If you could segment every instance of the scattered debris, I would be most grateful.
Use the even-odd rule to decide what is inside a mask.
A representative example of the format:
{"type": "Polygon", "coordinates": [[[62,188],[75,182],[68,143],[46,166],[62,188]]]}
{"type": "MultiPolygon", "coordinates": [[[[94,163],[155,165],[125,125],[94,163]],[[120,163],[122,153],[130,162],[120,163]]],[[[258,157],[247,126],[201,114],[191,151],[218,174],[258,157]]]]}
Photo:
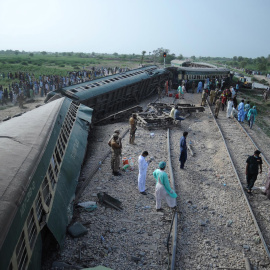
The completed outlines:
{"type": "Polygon", "coordinates": [[[97,207],[96,202],[91,201],[87,201],[87,202],[78,203],[77,205],[81,207],[90,212],[94,211],[97,207]]]}
{"type": "Polygon", "coordinates": [[[106,205],[111,207],[117,210],[123,210],[121,206],[122,202],[121,202],[118,200],[112,197],[105,192],[101,192],[97,194],[98,200],[99,198],[99,203],[103,204],[107,204],[106,205]]]}
{"type": "Polygon", "coordinates": [[[81,223],[77,222],[72,225],[68,227],[68,232],[73,238],[77,238],[82,236],[86,234],[87,234],[87,230],[81,223]]]}

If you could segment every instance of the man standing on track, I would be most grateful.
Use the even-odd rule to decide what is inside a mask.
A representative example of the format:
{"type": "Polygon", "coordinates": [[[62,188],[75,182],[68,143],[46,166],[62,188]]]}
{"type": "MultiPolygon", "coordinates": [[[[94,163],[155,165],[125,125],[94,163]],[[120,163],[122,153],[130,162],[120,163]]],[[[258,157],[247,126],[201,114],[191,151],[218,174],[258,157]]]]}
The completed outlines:
{"type": "Polygon", "coordinates": [[[129,143],[132,144],[136,144],[134,143],[135,139],[135,133],[137,129],[136,127],[137,123],[137,117],[135,113],[133,113],[129,120],[130,128],[130,134],[129,143]]]}
{"type": "Polygon", "coordinates": [[[165,199],[169,207],[173,208],[172,209],[176,208],[176,200],[177,194],[173,191],[175,190],[171,189],[170,184],[167,173],[164,171],[166,167],[166,163],[163,161],[159,163],[159,169],[156,169],[153,173],[153,175],[156,181],[155,193],[156,197],[156,211],[158,212],[163,210],[161,207],[161,199],[165,199]]]}
{"type": "Polygon", "coordinates": [[[228,100],[227,111],[227,118],[231,118],[231,116],[233,108],[233,100],[231,97],[229,101],[228,100]]]}
{"type": "Polygon", "coordinates": [[[189,133],[185,131],[183,134],[183,135],[180,139],[180,155],[179,159],[180,163],[180,169],[184,169],[184,165],[187,159],[187,150],[186,139],[188,134],[189,133]]]}
{"type": "Polygon", "coordinates": [[[113,138],[111,141],[112,152],[111,159],[111,164],[112,172],[114,176],[120,176],[121,174],[120,172],[119,174],[120,159],[122,147],[121,139],[119,137],[117,133],[115,133],[113,134],[113,138]]]}
{"type": "Polygon", "coordinates": [[[145,151],[139,156],[138,161],[139,172],[138,179],[138,188],[141,194],[143,195],[147,195],[147,193],[145,191],[145,186],[147,171],[148,166],[151,160],[147,161],[145,159],[148,155],[148,153],[149,152],[145,151]]]}
{"type": "Polygon", "coordinates": [[[246,161],[246,171],[247,187],[247,191],[250,195],[251,191],[252,187],[253,187],[255,182],[257,179],[257,177],[258,173],[262,174],[262,160],[260,156],[259,156],[261,152],[258,150],[256,150],[253,156],[249,156],[247,160],[246,161]],[[259,166],[260,168],[260,173],[259,170],[259,166]]]}
{"type": "Polygon", "coordinates": [[[244,100],[241,100],[241,102],[238,106],[238,121],[240,122],[244,122],[244,115],[245,117],[244,112],[244,100]]]}
{"type": "Polygon", "coordinates": [[[206,101],[207,97],[207,92],[206,94],[205,90],[203,90],[202,95],[202,97],[201,106],[205,106],[206,101]]]}

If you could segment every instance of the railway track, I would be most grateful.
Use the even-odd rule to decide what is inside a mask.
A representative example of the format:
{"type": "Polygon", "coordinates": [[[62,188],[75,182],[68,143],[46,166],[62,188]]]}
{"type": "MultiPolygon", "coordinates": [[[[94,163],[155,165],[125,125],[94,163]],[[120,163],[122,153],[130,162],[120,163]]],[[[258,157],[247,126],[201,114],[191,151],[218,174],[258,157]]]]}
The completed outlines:
{"type": "MultiPolygon", "coordinates": [[[[259,191],[255,189],[254,194],[250,195],[245,191],[246,182],[245,169],[247,157],[253,154],[254,150],[259,149],[254,141],[243,126],[234,119],[227,119],[225,113],[221,113],[217,119],[214,118],[225,144],[236,176],[253,220],[268,258],[270,259],[270,254],[269,250],[270,246],[270,231],[269,206],[269,202],[263,194],[259,191]]],[[[256,185],[264,186],[265,171],[266,173],[265,165],[269,165],[267,153],[261,148],[263,163],[263,171],[262,175],[258,175],[256,185]]],[[[211,106],[210,108],[213,114],[211,106]]]]}
{"type": "MultiPolygon", "coordinates": [[[[172,220],[170,228],[169,235],[168,233],[167,247],[169,258],[168,269],[173,270],[175,269],[176,257],[177,244],[177,240],[178,232],[177,234],[178,219],[178,215],[176,210],[175,210],[172,215],[172,220]],[[171,237],[171,248],[169,248],[169,241],[171,237]]],[[[167,142],[168,160],[168,164],[170,177],[170,181],[173,189],[176,190],[175,187],[175,183],[174,176],[171,159],[171,153],[170,134],[170,129],[168,129],[167,132],[167,142]]]]}

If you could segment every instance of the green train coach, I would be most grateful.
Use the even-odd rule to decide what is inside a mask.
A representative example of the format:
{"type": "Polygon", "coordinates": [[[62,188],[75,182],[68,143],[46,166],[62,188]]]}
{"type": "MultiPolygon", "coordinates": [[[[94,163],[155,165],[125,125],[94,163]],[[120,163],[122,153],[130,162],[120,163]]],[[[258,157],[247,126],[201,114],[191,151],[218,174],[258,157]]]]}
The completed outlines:
{"type": "Polygon", "coordinates": [[[137,69],[136,69],[122,73],[109,76],[62,88],[61,90],[51,93],[47,100],[55,94],[60,94],[61,96],[65,96],[81,103],[93,109],[94,110],[93,119],[96,120],[100,119],[111,113],[122,110],[135,103],[138,103],[142,100],[157,92],[157,86],[163,87],[166,81],[170,78],[171,74],[167,69],[160,69],[156,66],[149,66],[137,69]]]}
{"type": "Polygon", "coordinates": [[[231,80],[232,79],[231,77],[230,70],[225,68],[209,67],[187,67],[181,66],[183,67],[168,67],[167,70],[171,72],[172,76],[172,81],[174,88],[178,87],[179,83],[180,85],[184,79],[187,83],[188,87],[191,87],[191,83],[194,82],[197,84],[200,81],[204,82],[207,79],[213,80],[217,79],[219,81],[223,80],[224,81],[224,85],[228,84],[231,80]]]}
{"type": "Polygon", "coordinates": [[[0,149],[1,153],[0,158],[1,169],[0,208],[0,270],[7,270],[41,269],[42,246],[45,239],[50,233],[60,245],[65,237],[66,228],[72,216],[72,203],[86,149],[89,129],[92,119],[92,109],[66,98],[60,98],[36,109],[0,124],[0,149]]]}

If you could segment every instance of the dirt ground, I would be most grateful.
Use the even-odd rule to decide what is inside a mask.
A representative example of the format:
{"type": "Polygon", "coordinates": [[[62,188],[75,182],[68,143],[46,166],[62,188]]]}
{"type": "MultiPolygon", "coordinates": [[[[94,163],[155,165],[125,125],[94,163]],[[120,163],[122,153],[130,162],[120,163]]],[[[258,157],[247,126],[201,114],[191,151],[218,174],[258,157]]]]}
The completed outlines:
{"type": "Polygon", "coordinates": [[[34,109],[38,106],[40,106],[44,104],[44,101],[45,97],[34,97],[36,98],[32,101],[30,101],[24,102],[23,107],[24,108],[20,108],[18,105],[14,105],[10,102],[7,103],[9,104],[2,106],[1,104],[0,107],[0,122],[9,117],[11,117],[11,118],[16,115],[21,113],[25,113],[26,112],[34,109]]]}

